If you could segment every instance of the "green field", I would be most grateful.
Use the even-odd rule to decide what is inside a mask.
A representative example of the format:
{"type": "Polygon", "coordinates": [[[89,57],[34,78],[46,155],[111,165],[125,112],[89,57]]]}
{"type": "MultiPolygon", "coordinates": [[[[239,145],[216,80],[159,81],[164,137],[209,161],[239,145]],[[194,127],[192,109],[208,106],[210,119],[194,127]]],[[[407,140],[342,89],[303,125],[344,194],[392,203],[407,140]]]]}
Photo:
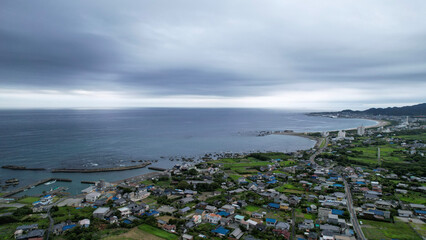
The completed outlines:
{"type": "Polygon", "coordinates": [[[370,164],[376,164],[378,163],[377,159],[378,147],[380,147],[380,151],[381,161],[388,162],[403,162],[404,160],[404,155],[398,152],[394,152],[402,149],[398,147],[390,145],[380,145],[382,146],[378,146],[360,147],[351,148],[348,150],[355,151],[362,151],[362,153],[360,154],[354,154],[357,156],[351,156],[347,157],[351,160],[370,164]]]}
{"type": "Polygon", "coordinates": [[[250,205],[245,207],[246,211],[251,212],[255,212],[259,210],[261,208],[259,207],[250,205]]]}
{"type": "Polygon", "coordinates": [[[410,135],[406,135],[396,136],[399,138],[409,140],[420,140],[424,142],[426,142],[426,133],[421,133],[423,134],[410,135]]]}
{"type": "Polygon", "coordinates": [[[409,191],[408,193],[404,195],[402,194],[396,194],[396,195],[399,199],[399,200],[410,203],[421,204],[426,204],[426,199],[425,194],[420,193],[416,192],[409,191]]]}
{"type": "Polygon", "coordinates": [[[20,203],[27,204],[32,204],[32,203],[37,201],[40,199],[37,197],[26,197],[17,201],[20,203]]]}
{"type": "Polygon", "coordinates": [[[292,185],[294,184],[287,183],[285,184],[284,184],[274,189],[277,190],[279,192],[285,192],[287,190],[295,190],[302,191],[303,189],[299,187],[292,185]]]}
{"type": "Polygon", "coordinates": [[[143,224],[137,227],[143,231],[147,232],[161,238],[169,240],[174,240],[179,238],[178,236],[173,234],[157,228],[146,224],[143,224]]]}
{"type": "Polygon", "coordinates": [[[408,224],[403,222],[399,220],[396,220],[395,223],[377,222],[379,221],[362,220],[363,223],[362,228],[366,238],[371,240],[392,239],[416,240],[422,240],[413,230],[408,224]]]}

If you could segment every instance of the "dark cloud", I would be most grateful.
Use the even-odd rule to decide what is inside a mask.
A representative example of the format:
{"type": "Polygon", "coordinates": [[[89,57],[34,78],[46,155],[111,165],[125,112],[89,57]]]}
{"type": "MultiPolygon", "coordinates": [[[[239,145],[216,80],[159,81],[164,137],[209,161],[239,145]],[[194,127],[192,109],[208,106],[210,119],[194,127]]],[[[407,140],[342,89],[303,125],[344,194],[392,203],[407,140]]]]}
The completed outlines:
{"type": "MultiPolygon", "coordinates": [[[[378,84],[386,84],[388,89],[397,89],[399,85],[408,83],[417,89],[423,86],[426,75],[426,18],[423,12],[426,3],[422,1],[377,3],[370,1],[358,1],[354,3],[344,3],[340,1],[328,1],[308,4],[300,2],[228,1],[207,2],[203,1],[125,1],[120,3],[113,1],[39,1],[33,4],[23,1],[13,1],[3,0],[0,9],[0,88],[69,90],[80,89],[127,92],[142,96],[197,95],[231,97],[266,96],[271,93],[284,90],[320,90],[334,87],[351,88],[364,88],[378,84]]],[[[413,101],[423,101],[422,96],[413,96],[413,101]]]]}

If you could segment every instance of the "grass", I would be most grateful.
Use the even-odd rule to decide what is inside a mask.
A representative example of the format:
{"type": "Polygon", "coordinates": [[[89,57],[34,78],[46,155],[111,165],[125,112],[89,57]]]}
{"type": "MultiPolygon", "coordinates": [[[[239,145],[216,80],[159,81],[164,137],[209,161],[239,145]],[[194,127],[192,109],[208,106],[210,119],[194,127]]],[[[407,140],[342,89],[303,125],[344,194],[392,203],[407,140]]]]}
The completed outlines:
{"type": "Polygon", "coordinates": [[[349,156],[348,159],[356,161],[371,164],[377,164],[377,148],[380,147],[381,159],[381,161],[388,162],[403,162],[405,157],[403,154],[395,152],[395,151],[400,150],[400,148],[389,144],[389,145],[372,146],[364,147],[357,147],[348,149],[348,150],[355,151],[362,151],[362,153],[360,154],[356,154],[356,156],[349,156]]]}
{"type": "Polygon", "coordinates": [[[399,200],[410,203],[421,204],[426,204],[426,198],[424,194],[416,192],[411,192],[411,191],[405,195],[401,194],[396,194],[396,195],[399,199],[399,200]]]}
{"type": "Polygon", "coordinates": [[[300,191],[303,189],[298,187],[297,187],[292,184],[288,183],[284,184],[276,188],[275,189],[279,192],[285,192],[287,190],[296,190],[300,191]]]}
{"type": "Polygon", "coordinates": [[[108,236],[102,239],[107,240],[162,240],[163,238],[158,237],[154,235],[148,233],[137,228],[134,228],[129,231],[127,229],[125,230],[120,230],[116,232],[114,232],[112,237],[109,233],[108,236]]]}
{"type": "Polygon", "coordinates": [[[93,212],[95,209],[90,207],[80,208],[82,209],[77,209],[73,207],[59,207],[58,211],[52,213],[52,216],[55,222],[56,223],[57,223],[68,220],[79,220],[91,217],[93,212]]]}
{"type": "Polygon", "coordinates": [[[409,135],[405,135],[397,136],[397,138],[399,138],[407,140],[420,140],[424,142],[426,142],[426,133],[421,133],[423,134],[409,135]]]}
{"type": "Polygon", "coordinates": [[[37,201],[40,199],[37,197],[26,197],[24,198],[23,198],[17,201],[20,203],[25,204],[32,204],[32,203],[37,201]]]}
{"type": "Polygon", "coordinates": [[[416,240],[422,240],[413,230],[408,224],[403,222],[399,220],[396,220],[395,223],[377,222],[379,221],[362,220],[363,222],[362,229],[367,239],[373,240],[378,239],[376,240],[387,239],[393,239],[416,240]]]}
{"type": "Polygon", "coordinates": [[[225,163],[224,166],[226,168],[233,168],[248,167],[252,167],[265,166],[271,164],[270,162],[262,161],[251,161],[247,162],[231,163],[225,163]]]}
{"type": "Polygon", "coordinates": [[[236,181],[243,176],[239,175],[233,174],[229,176],[231,179],[236,181]]]}
{"type": "Polygon", "coordinates": [[[173,234],[157,228],[146,224],[141,224],[143,225],[138,226],[138,229],[164,239],[170,240],[174,240],[179,238],[178,236],[173,234]]]}
{"type": "Polygon", "coordinates": [[[0,214],[8,212],[12,212],[16,210],[16,208],[14,207],[4,207],[0,208],[0,214]]]}
{"type": "Polygon", "coordinates": [[[249,212],[255,212],[259,210],[261,208],[256,206],[250,205],[248,206],[246,206],[245,210],[249,212]]]}
{"type": "Polygon", "coordinates": [[[326,142],[325,138],[323,138],[319,147],[319,148],[323,148],[324,147],[326,142]]]}

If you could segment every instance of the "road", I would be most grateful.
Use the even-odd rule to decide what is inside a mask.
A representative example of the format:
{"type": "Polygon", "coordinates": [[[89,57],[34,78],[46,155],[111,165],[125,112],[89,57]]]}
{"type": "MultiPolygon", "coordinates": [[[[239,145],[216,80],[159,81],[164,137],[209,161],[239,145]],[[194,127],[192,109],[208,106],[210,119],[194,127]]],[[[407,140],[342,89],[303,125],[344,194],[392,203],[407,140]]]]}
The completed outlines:
{"type": "Polygon", "coordinates": [[[293,207],[292,210],[292,226],[291,235],[290,239],[295,240],[296,238],[295,230],[296,226],[295,221],[296,221],[295,216],[295,212],[293,207]]]}
{"type": "Polygon", "coordinates": [[[309,160],[312,164],[315,164],[315,158],[324,151],[325,147],[326,149],[329,143],[329,140],[326,136],[325,141],[326,141],[323,147],[318,150],[312,155],[311,156],[309,160]]]}
{"type": "Polygon", "coordinates": [[[352,196],[349,185],[345,179],[344,178],[345,190],[346,196],[348,209],[351,218],[351,222],[355,231],[357,234],[358,239],[365,240],[367,240],[366,239],[361,228],[355,212],[353,208],[352,196]]]}

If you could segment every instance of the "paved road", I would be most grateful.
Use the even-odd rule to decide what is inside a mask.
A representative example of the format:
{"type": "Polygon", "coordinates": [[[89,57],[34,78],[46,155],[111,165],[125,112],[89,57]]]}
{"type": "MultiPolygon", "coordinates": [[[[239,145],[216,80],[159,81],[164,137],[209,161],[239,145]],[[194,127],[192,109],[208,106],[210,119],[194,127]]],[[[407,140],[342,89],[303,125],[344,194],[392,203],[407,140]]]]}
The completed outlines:
{"type": "Polygon", "coordinates": [[[328,146],[329,140],[326,136],[325,141],[326,141],[324,146],[318,150],[312,155],[311,156],[309,160],[312,164],[315,164],[315,158],[324,151],[324,149],[328,146]]]}
{"type": "Polygon", "coordinates": [[[292,228],[291,235],[290,239],[295,240],[296,238],[295,230],[296,226],[295,222],[296,218],[295,220],[295,215],[294,206],[292,209],[292,228]]]}
{"type": "Polygon", "coordinates": [[[351,193],[349,185],[345,179],[344,178],[345,190],[346,194],[347,202],[348,209],[351,217],[351,221],[354,229],[357,234],[358,239],[365,240],[367,240],[366,239],[359,224],[355,211],[353,208],[352,196],[351,193]]]}

